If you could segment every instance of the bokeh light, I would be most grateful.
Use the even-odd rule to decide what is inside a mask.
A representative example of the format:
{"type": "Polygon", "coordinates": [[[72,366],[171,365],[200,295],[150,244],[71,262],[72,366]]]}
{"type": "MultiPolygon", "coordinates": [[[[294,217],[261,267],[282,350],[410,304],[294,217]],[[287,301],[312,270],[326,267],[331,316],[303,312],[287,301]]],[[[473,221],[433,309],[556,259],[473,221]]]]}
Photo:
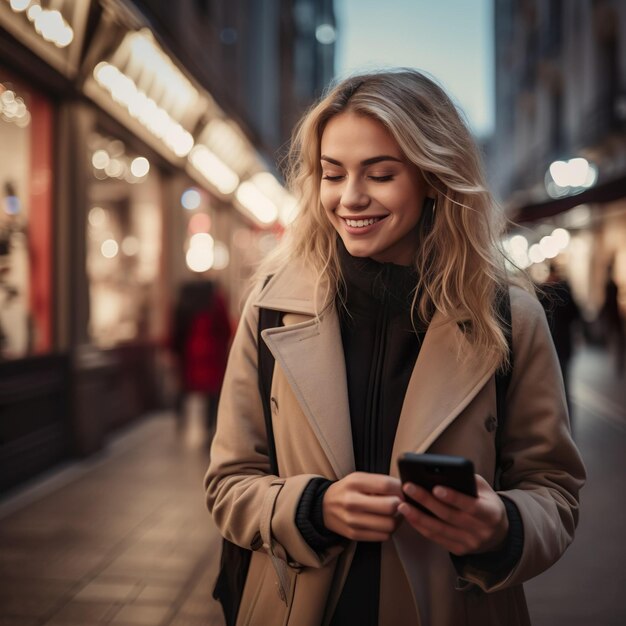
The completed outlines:
{"type": "Polygon", "coordinates": [[[202,199],[200,194],[198,190],[194,188],[190,188],[185,190],[181,196],[181,204],[185,209],[190,210],[194,210],[199,208],[202,199]]]}

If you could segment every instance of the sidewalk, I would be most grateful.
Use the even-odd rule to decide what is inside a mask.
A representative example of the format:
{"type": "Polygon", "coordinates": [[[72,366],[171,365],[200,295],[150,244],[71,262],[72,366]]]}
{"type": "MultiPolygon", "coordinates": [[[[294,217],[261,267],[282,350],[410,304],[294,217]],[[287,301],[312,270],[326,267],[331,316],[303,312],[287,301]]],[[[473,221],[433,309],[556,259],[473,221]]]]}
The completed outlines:
{"type": "Polygon", "coordinates": [[[169,413],[151,416],[115,441],[97,458],[66,468],[0,505],[0,626],[86,626],[107,624],[137,626],[191,626],[222,625],[221,613],[210,596],[219,558],[220,541],[204,504],[202,479],[209,461],[200,426],[191,425],[184,433],[177,433],[173,416],[169,413]]]}
{"type": "Polygon", "coordinates": [[[561,559],[551,568],[525,585],[533,626],[623,626],[626,622],[626,575],[624,567],[626,560],[626,543],[623,530],[626,526],[626,502],[624,498],[624,479],[626,472],[626,378],[615,373],[612,359],[602,349],[584,347],[577,353],[572,366],[572,387],[574,435],[584,460],[588,475],[586,484],[581,493],[580,519],[574,542],[561,559]]]}

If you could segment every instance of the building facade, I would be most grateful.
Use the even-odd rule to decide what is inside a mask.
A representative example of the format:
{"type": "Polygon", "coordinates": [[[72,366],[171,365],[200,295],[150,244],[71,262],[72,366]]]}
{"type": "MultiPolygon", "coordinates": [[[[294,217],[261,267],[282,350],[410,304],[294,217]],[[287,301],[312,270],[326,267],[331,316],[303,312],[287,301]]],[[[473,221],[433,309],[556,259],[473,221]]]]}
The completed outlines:
{"type": "Polygon", "coordinates": [[[490,170],[493,184],[510,217],[522,226],[511,234],[522,235],[514,242],[516,260],[540,281],[552,259],[556,259],[568,273],[578,298],[590,319],[596,316],[603,303],[604,286],[611,273],[619,284],[621,308],[626,311],[626,3],[615,0],[495,0],[496,133],[491,147],[490,170]],[[552,236],[556,228],[563,241],[559,247],[552,236]]]}
{"type": "Polygon", "coordinates": [[[182,284],[191,280],[215,280],[227,294],[232,317],[236,319],[249,270],[272,244],[293,209],[294,199],[283,189],[277,159],[288,140],[287,120],[295,120],[332,75],[333,44],[318,42],[315,29],[301,33],[297,1],[227,2],[132,2],[125,0],[1,0],[0,5],[0,173],[3,193],[0,214],[0,493],[70,455],[87,455],[103,447],[108,433],[149,411],[168,403],[168,345],[173,305],[182,284]],[[306,38],[313,49],[323,48],[324,70],[298,66],[296,46],[306,38]],[[305,71],[315,74],[304,88],[293,81],[305,71]]]}

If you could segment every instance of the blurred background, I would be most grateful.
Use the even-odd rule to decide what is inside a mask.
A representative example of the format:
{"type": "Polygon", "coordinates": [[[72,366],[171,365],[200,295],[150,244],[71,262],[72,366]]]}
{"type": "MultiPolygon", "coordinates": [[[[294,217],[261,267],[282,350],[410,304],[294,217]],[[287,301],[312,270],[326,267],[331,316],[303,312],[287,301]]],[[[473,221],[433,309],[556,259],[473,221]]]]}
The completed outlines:
{"type": "Polygon", "coordinates": [[[511,224],[502,243],[515,265],[528,271],[542,291],[567,387],[574,433],[589,470],[577,540],[555,567],[526,586],[534,624],[594,626],[626,624],[624,506],[626,417],[624,316],[626,312],[626,1],[617,0],[179,0],[0,0],[0,623],[6,626],[112,624],[183,625],[222,624],[210,593],[219,559],[219,538],[204,507],[202,483],[228,345],[253,268],[276,243],[294,214],[295,200],[284,188],[281,166],[295,122],[332,80],[358,71],[401,64],[432,73],[457,101],[482,149],[489,181],[511,224]]]}

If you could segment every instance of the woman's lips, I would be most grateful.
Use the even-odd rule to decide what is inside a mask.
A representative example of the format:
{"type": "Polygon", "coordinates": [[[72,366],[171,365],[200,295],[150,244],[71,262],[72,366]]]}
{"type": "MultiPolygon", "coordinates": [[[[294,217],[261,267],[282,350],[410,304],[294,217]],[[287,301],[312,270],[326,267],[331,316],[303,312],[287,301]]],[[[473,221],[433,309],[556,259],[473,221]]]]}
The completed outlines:
{"type": "Polygon", "coordinates": [[[346,230],[351,234],[366,234],[377,228],[377,225],[387,217],[377,216],[375,217],[363,217],[355,218],[341,217],[345,225],[346,230]]]}
{"type": "Polygon", "coordinates": [[[352,227],[362,227],[370,225],[380,220],[382,218],[375,217],[371,218],[358,218],[360,219],[343,218],[348,225],[352,227]]]}

